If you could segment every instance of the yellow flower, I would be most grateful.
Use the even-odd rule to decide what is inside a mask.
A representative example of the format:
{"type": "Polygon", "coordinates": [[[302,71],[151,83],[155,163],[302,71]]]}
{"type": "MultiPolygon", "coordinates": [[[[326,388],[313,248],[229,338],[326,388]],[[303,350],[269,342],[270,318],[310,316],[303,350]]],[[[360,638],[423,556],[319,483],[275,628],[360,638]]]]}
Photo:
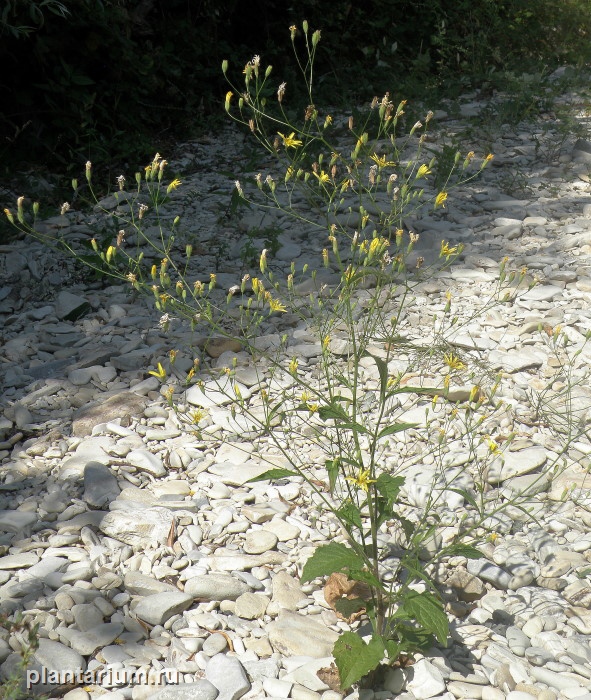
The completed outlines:
{"type": "Polygon", "coordinates": [[[152,370],[148,372],[151,375],[156,377],[162,381],[166,378],[166,371],[163,367],[161,363],[158,363],[156,371],[152,370]]]}
{"type": "Polygon", "coordinates": [[[494,155],[489,153],[485,158],[484,160],[488,163],[489,162],[494,158],[494,155]]]}
{"type": "Polygon", "coordinates": [[[435,207],[441,206],[445,207],[445,203],[448,197],[448,196],[447,192],[443,191],[437,195],[437,196],[435,200],[435,207]]]}
{"type": "Polygon", "coordinates": [[[377,164],[380,169],[389,166],[394,166],[397,164],[391,161],[387,161],[386,156],[379,156],[375,153],[369,158],[377,164]]]}
{"type": "Polygon", "coordinates": [[[284,304],[282,304],[279,300],[271,298],[269,298],[269,305],[272,312],[286,312],[286,308],[284,304]]]}
{"type": "Polygon", "coordinates": [[[283,139],[283,145],[287,148],[295,148],[302,145],[302,141],[295,138],[295,132],[292,132],[290,135],[286,136],[278,131],[278,135],[283,139]]]}
{"type": "Polygon", "coordinates": [[[168,194],[173,190],[178,188],[182,183],[179,179],[175,179],[168,185],[167,190],[167,194],[168,194]]]}
{"type": "Polygon", "coordinates": [[[465,369],[466,365],[460,360],[458,356],[452,352],[444,355],[444,362],[450,369],[454,370],[458,370],[465,369]]]}
{"type": "Polygon", "coordinates": [[[360,469],[356,477],[346,477],[346,480],[351,482],[359,488],[367,493],[369,484],[377,482],[375,481],[377,480],[369,479],[370,471],[369,469],[367,470],[360,469]]]}
{"type": "Polygon", "coordinates": [[[329,176],[326,172],[322,170],[319,174],[315,172],[313,173],[317,178],[320,183],[325,183],[330,181],[330,177],[329,176]]]}
{"type": "Polygon", "coordinates": [[[297,372],[298,366],[298,359],[295,357],[293,357],[289,365],[289,372],[290,374],[295,376],[297,372]]]}
{"type": "Polygon", "coordinates": [[[458,250],[458,246],[450,247],[447,242],[442,240],[441,242],[440,257],[444,256],[448,258],[451,256],[456,254],[458,250]]]}
{"type": "Polygon", "coordinates": [[[416,175],[416,179],[420,179],[431,173],[431,171],[427,165],[423,164],[419,167],[419,168],[416,175]]]}

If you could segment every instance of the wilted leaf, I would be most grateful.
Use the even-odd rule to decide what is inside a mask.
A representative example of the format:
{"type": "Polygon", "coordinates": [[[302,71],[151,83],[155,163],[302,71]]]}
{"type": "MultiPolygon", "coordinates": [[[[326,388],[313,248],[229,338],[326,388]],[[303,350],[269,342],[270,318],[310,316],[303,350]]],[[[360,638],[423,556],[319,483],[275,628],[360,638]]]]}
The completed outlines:
{"type": "Polygon", "coordinates": [[[327,603],[336,613],[339,618],[350,623],[360,618],[365,611],[365,607],[362,601],[367,601],[371,596],[369,587],[365,584],[353,580],[349,580],[346,574],[340,573],[333,573],[328,579],[324,588],[324,596],[327,603]],[[347,608],[340,603],[347,603],[351,606],[347,608]]]}
{"type": "Polygon", "coordinates": [[[341,681],[337,666],[333,663],[328,667],[319,669],[316,674],[319,679],[324,683],[329,686],[330,689],[334,691],[339,691],[341,688],[341,681]]]}

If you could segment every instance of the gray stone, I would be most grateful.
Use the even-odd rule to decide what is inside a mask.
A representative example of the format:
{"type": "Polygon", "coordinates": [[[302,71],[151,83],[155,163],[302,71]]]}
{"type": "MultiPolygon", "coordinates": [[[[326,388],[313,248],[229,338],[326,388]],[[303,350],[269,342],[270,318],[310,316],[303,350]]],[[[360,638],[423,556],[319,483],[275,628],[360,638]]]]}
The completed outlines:
{"type": "Polygon", "coordinates": [[[171,584],[158,580],[151,576],[148,576],[134,571],[130,571],[125,574],[124,581],[124,589],[133,595],[148,596],[159,593],[166,592],[178,592],[177,588],[171,584]]]}
{"type": "Polygon", "coordinates": [[[174,515],[169,509],[154,507],[131,512],[119,511],[112,511],[105,515],[100,524],[101,531],[108,536],[140,549],[159,544],[165,544],[174,522],[174,515]]]}
{"type": "Polygon", "coordinates": [[[151,625],[163,625],[170,617],[186,610],[193,604],[193,596],[179,591],[177,592],[166,592],[158,593],[142,598],[139,603],[135,606],[134,611],[139,618],[151,625]]]}
{"type": "Polygon", "coordinates": [[[246,535],[243,548],[246,554],[261,554],[272,549],[274,549],[277,544],[278,540],[277,536],[271,532],[263,530],[249,531],[246,535]]]}
{"type": "Polygon", "coordinates": [[[241,397],[246,400],[252,395],[252,391],[248,387],[235,382],[225,375],[218,381],[212,380],[204,382],[203,387],[204,391],[198,386],[193,386],[188,389],[186,393],[186,400],[191,404],[205,408],[226,405],[236,400],[237,396],[235,389],[236,386],[241,397]]]}
{"type": "Polygon", "coordinates": [[[284,571],[279,571],[273,576],[272,583],[272,601],[282,608],[295,612],[298,608],[299,603],[307,598],[306,594],[303,592],[299,581],[294,578],[284,571]]]}
{"type": "Polygon", "coordinates": [[[123,391],[105,399],[99,400],[85,406],[76,411],[73,417],[72,428],[73,435],[78,436],[90,435],[94,427],[100,423],[105,423],[119,418],[123,426],[133,418],[141,416],[147,404],[147,399],[131,391],[123,391]]]}
{"type": "Polygon", "coordinates": [[[184,588],[185,593],[192,596],[196,601],[211,601],[234,600],[250,590],[248,585],[231,576],[222,574],[208,574],[187,579],[184,588]]]}
{"type": "Polygon", "coordinates": [[[235,614],[242,619],[250,620],[262,618],[270,601],[266,596],[256,594],[247,592],[238,597],[235,604],[235,614]]]}
{"type": "Polygon", "coordinates": [[[5,532],[23,534],[29,530],[33,523],[37,522],[38,518],[37,514],[29,512],[13,510],[0,511],[0,532],[5,532]]]}
{"type": "Polygon", "coordinates": [[[84,656],[88,656],[95,653],[99,649],[112,643],[122,632],[124,628],[121,623],[105,623],[87,630],[81,631],[71,627],[66,629],[62,629],[60,633],[63,638],[67,640],[73,650],[84,656]]]}
{"type": "Polygon", "coordinates": [[[267,626],[267,631],[271,645],[278,652],[286,656],[298,655],[319,658],[331,655],[335,643],[339,637],[339,635],[311,616],[305,616],[286,610],[279,612],[278,618],[267,626]]]}
{"type": "MultiPolygon", "coordinates": [[[[66,671],[86,671],[86,662],[80,654],[59,642],[42,638],[27,669],[41,673],[43,668],[53,670],[59,673],[66,671]]],[[[21,660],[20,654],[12,654],[0,668],[0,675],[5,679],[15,669],[21,660]]],[[[40,683],[35,686],[35,694],[41,694],[50,692],[56,684],[44,684],[40,683]]]]}
{"type": "Polygon", "coordinates": [[[89,462],[84,469],[84,500],[92,507],[101,509],[102,508],[116,499],[121,491],[116,478],[108,467],[98,462],[89,462]]]}
{"type": "Polygon", "coordinates": [[[163,477],[166,473],[166,469],[164,466],[161,458],[144,449],[137,449],[128,453],[126,459],[129,463],[142,471],[145,471],[155,477],[163,477]]]}
{"type": "Polygon", "coordinates": [[[59,320],[75,321],[87,313],[90,309],[90,304],[85,298],[78,296],[67,291],[60,291],[56,298],[55,305],[55,314],[59,320]]]}
{"type": "MultiPolygon", "coordinates": [[[[532,447],[512,452],[507,450],[503,455],[503,461],[499,458],[494,460],[490,466],[487,475],[487,481],[493,485],[504,481],[507,479],[529,473],[542,466],[547,460],[546,450],[538,447],[532,447]]],[[[543,476],[539,479],[543,482],[543,476]]]]}
{"type": "Polygon", "coordinates": [[[148,695],[146,700],[216,700],[219,696],[219,691],[210,681],[202,679],[193,683],[185,683],[174,686],[168,686],[148,695]]]}
{"type": "Polygon", "coordinates": [[[219,691],[218,700],[237,700],[247,693],[251,687],[244,668],[240,662],[236,657],[230,657],[223,654],[218,654],[211,658],[206,667],[205,672],[206,679],[212,683],[219,691]]]}
{"type": "Polygon", "coordinates": [[[40,558],[35,554],[31,552],[24,553],[4,556],[0,558],[0,570],[5,570],[26,569],[38,563],[40,558]]]}

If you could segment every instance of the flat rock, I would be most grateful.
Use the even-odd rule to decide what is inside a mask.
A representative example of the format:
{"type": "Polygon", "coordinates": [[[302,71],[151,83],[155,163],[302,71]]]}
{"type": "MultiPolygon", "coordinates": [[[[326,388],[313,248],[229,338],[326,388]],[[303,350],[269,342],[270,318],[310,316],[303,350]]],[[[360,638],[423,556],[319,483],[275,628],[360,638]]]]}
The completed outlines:
{"type": "MultiPolygon", "coordinates": [[[[494,460],[490,465],[487,476],[487,482],[493,485],[500,483],[507,479],[529,473],[540,467],[546,462],[547,458],[545,449],[538,447],[533,447],[513,452],[507,450],[503,455],[503,461],[499,458],[494,460]]],[[[542,476],[539,480],[543,481],[542,476]]]]}
{"type": "Polygon", "coordinates": [[[209,574],[187,579],[184,587],[184,591],[198,601],[212,601],[235,600],[244,593],[250,591],[250,587],[245,583],[231,576],[222,574],[209,574]]]}
{"type": "Polygon", "coordinates": [[[73,435],[80,436],[90,435],[94,427],[100,423],[105,423],[119,418],[123,426],[134,418],[141,417],[147,404],[147,399],[131,391],[124,391],[105,399],[96,401],[76,411],[73,417],[72,428],[73,435]]]}
{"type": "Polygon", "coordinates": [[[100,509],[116,499],[120,493],[120,489],[117,479],[108,467],[98,462],[91,462],[84,467],[84,491],[83,498],[91,507],[100,509]]]}
{"type": "Polygon", "coordinates": [[[244,668],[237,657],[231,657],[220,653],[212,657],[207,664],[205,672],[206,679],[211,683],[220,691],[217,700],[238,700],[250,690],[251,686],[244,668]]]}
{"type": "Polygon", "coordinates": [[[158,544],[165,544],[174,522],[174,515],[169,509],[155,507],[134,511],[112,511],[106,514],[100,524],[101,531],[108,536],[135,547],[144,548],[158,544]]]}
{"type": "Polygon", "coordinates": [[[168,686],[148,695],[146,700],[217,700],[220,691],[208,680],[203,679],[192,683],[185,683],[174,686],[168,686]]]}
{"type": "Polygon", "coordinates": [[[305,616],[283,609],[275,621],[268,624],[266,630],[269,636],[269,640],[274,650],[286,656],[310,656],[316,658],[330,656],[339,635],[320,622],[309,616],[305,616]]]}
{"type": "Polygon", "coordinates": [[[151,625],[163,625],[170,617],[186,610],[193,604],[194,598],[186,593],[179,592],[163,592],[147,596],[141,599],[134,609],[135,614],[141,619],[151,625]]]}

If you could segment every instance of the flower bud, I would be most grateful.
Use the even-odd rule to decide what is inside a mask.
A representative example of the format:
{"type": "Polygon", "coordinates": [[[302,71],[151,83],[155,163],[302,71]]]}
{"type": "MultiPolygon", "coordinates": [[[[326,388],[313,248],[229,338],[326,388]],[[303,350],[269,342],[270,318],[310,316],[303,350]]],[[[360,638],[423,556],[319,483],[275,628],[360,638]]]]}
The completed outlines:
{"type": "Polygon", "coordinates": [[[225,75],[228,69],[228,62],[227,60],[223,60],[222,63],[222,71],[224,75],[225,75]]]}

